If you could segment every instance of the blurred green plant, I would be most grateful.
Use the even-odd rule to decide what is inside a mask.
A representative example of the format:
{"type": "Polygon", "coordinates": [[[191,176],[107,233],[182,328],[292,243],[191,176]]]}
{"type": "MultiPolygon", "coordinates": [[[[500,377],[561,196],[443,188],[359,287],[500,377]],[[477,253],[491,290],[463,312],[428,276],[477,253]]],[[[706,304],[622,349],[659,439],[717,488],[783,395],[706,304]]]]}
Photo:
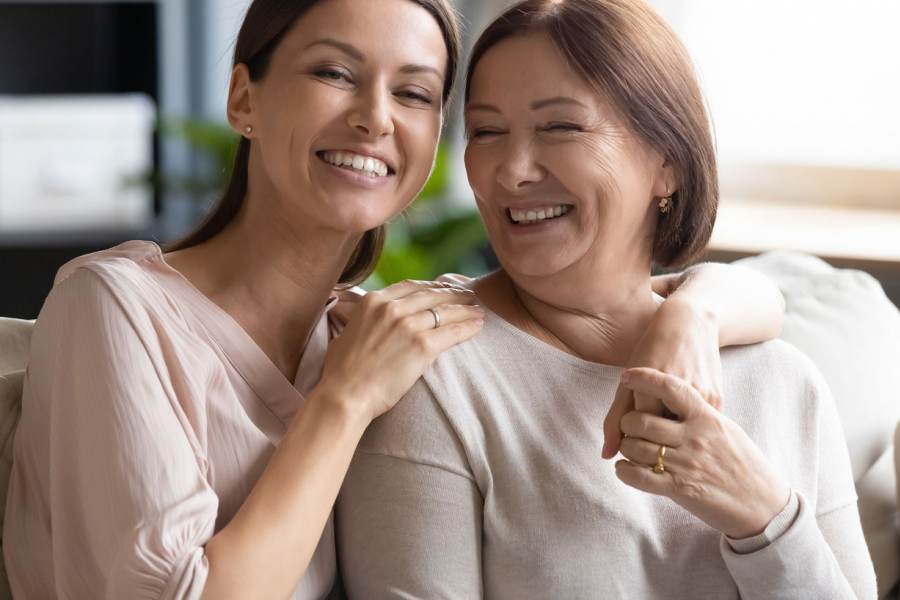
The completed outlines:
{"type": "MultiPolygon", "coordinates": [[[[367,289],[376,289],[404,279],[433,279],[443,273],[454,272],[472,276],[480,275],[487,270],[486,236],[480,217],[471,202],[450,198],[450,150],[443,142],[439,147],[434,170],[416,201],[403,213],[388,224],[388,233],[384,251],[373,275],[364,285],[367,289]]],[[[169,192],[182,193],[203,202],[211,202],[223,189],[230,176],[239,138],[226,124],[191,120],[171,120],[160,123],[161,136],[171,136],[184,140],[200,159],[200,169],[189,177],[169,177],[157,181],[169,192]]]]}

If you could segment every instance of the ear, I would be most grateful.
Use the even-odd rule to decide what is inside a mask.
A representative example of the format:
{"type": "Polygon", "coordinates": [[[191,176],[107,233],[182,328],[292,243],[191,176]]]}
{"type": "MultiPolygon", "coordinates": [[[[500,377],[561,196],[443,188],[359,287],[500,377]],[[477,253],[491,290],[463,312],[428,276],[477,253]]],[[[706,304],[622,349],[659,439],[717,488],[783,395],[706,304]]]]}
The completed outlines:
{"type": "Polygon", "coordinates": [[[227,118],[232,129],[240,135],[249,137],[246,131],[247,126],[253,127],[253,109],[251,99],[252,84],[247,66],[243,64],[238,64],[233,69],[230,81],[227,105],[227,118]]]}
{"type": "Polygon", "coordinates": [[[652,191],[653,197],[658,198],[664,198],[669,197],[677,191],[678,185],[677,177],[674,167],[670,161],[664,157],[658,157],[658,161],[656,171],[654,178],[654,183],[652,191]]]}

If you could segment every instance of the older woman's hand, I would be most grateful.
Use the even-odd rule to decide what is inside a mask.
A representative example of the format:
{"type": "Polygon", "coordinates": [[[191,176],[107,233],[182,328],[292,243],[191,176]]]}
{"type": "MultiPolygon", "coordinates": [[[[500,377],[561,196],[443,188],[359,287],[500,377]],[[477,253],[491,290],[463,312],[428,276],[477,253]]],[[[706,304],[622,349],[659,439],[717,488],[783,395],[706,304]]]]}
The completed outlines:
{"type": "MultiPolygon", "coordinates": [[[[648,367],[677,376],[690,384],[707,403],[716,408],[720,407],[722,383],[722,371],[719,349],[719,328],[715,317],[710,313],[701,311],[689,303],[679,301],[673,298],[663,303],[657,311],[650,325],[634,349],[628,363],[628,367],[648,367]]],[[[603,458],[612,458],[619,451],[621,440],[620,421],[625,414],[636,409],[646,413],[663,414],[663,407],[659,400],[631,390],[620,384],[603,424],[604,434],[603,458]]]]}
{"type": "Polygon", "coordinates": [[[789,488],[776,473],[761,452],[738,425],[710,405],[695,388],[680,378],[647,368],[628,369],[621,380],[629,390],[657,399],[676,416],[677,420],[637,411],[628,412],[620,421],[625,435],[620,450],[628,460],[620,460],[615,465],[617,477],[627,485],[646,492],[668,497],[710,526],[732,538],[744,538],[759,534],[787,503],[790,496],[789,488]],[[664,458],[660,459],[660,448],[665,446],[664,458]]]}

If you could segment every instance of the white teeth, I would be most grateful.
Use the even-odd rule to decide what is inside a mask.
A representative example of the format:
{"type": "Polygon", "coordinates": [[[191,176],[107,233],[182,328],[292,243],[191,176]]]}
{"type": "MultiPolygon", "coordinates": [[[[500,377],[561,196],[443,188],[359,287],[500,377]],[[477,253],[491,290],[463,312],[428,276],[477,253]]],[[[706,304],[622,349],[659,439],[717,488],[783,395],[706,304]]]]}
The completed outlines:
{"type": "Polygon", "coordinates": [[[522,209],[509,209],[509,213],[513,221],[518,224],[528,224],[559,217],[569,212],[570,207],[565,205],[559,205],[551,207],[545,207],[537,209],[526,210],[522,209]]]}
{"type": "Polygon", "coordinates": [[[322,154],[323,159],[330,164],[340,167],[347,167],[367,174],[371,177],[382,177],[387,176],[389,170],[386,164],[382,161],[375,158],[347,152],[335,151],[327,151],[322,154]]]}

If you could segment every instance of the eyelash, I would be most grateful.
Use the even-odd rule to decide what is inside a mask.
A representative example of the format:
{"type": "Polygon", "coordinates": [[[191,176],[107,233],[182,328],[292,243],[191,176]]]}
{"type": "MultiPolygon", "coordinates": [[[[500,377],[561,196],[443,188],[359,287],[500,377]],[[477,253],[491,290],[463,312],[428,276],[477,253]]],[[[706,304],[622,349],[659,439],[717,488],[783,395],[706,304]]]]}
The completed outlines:
{"type": "MultiPolygon", "coordinates": [[[[549,132],[557,131],[568,132],[579,132],[583,130],[579,125],[572,123],[552,123],[540,129],[540,131],[549,132]]],[[[484,136],[499,135],[505,133],[505,131],[485,129],[477,129],[469,133],[469,137],[476,139],[486,137],[484,136]]]]}
{"type": "Polygon", "coordinates": [[[556,131],[575,132],[582,131],[582,129],[579,125],[572,123],[567,123],[563,122],[561,123],[552,123],[543,128],[544,131],[556,131]]]}
{"type": "Polygon", "coordinates": [[[331,68],[322,68],[313,72],[318,77],[335,81],[343,79],[349,83],[353,83],[352,82],[348,74],[340,70],[331,68]]]}
{"type": "MultiPolygon", "coordinates": [[[[327,68],[315,70],[314,75],[321,78],[333,81],[337,81],[342,80],[348,83],[354,83],[348,74],[340,70],[327,68]]],[[[414,101],[429,105],[433,104],[432,99],[425,95],[409,91],[402,91],[396,95],[408,98],[414,101]]]]}

